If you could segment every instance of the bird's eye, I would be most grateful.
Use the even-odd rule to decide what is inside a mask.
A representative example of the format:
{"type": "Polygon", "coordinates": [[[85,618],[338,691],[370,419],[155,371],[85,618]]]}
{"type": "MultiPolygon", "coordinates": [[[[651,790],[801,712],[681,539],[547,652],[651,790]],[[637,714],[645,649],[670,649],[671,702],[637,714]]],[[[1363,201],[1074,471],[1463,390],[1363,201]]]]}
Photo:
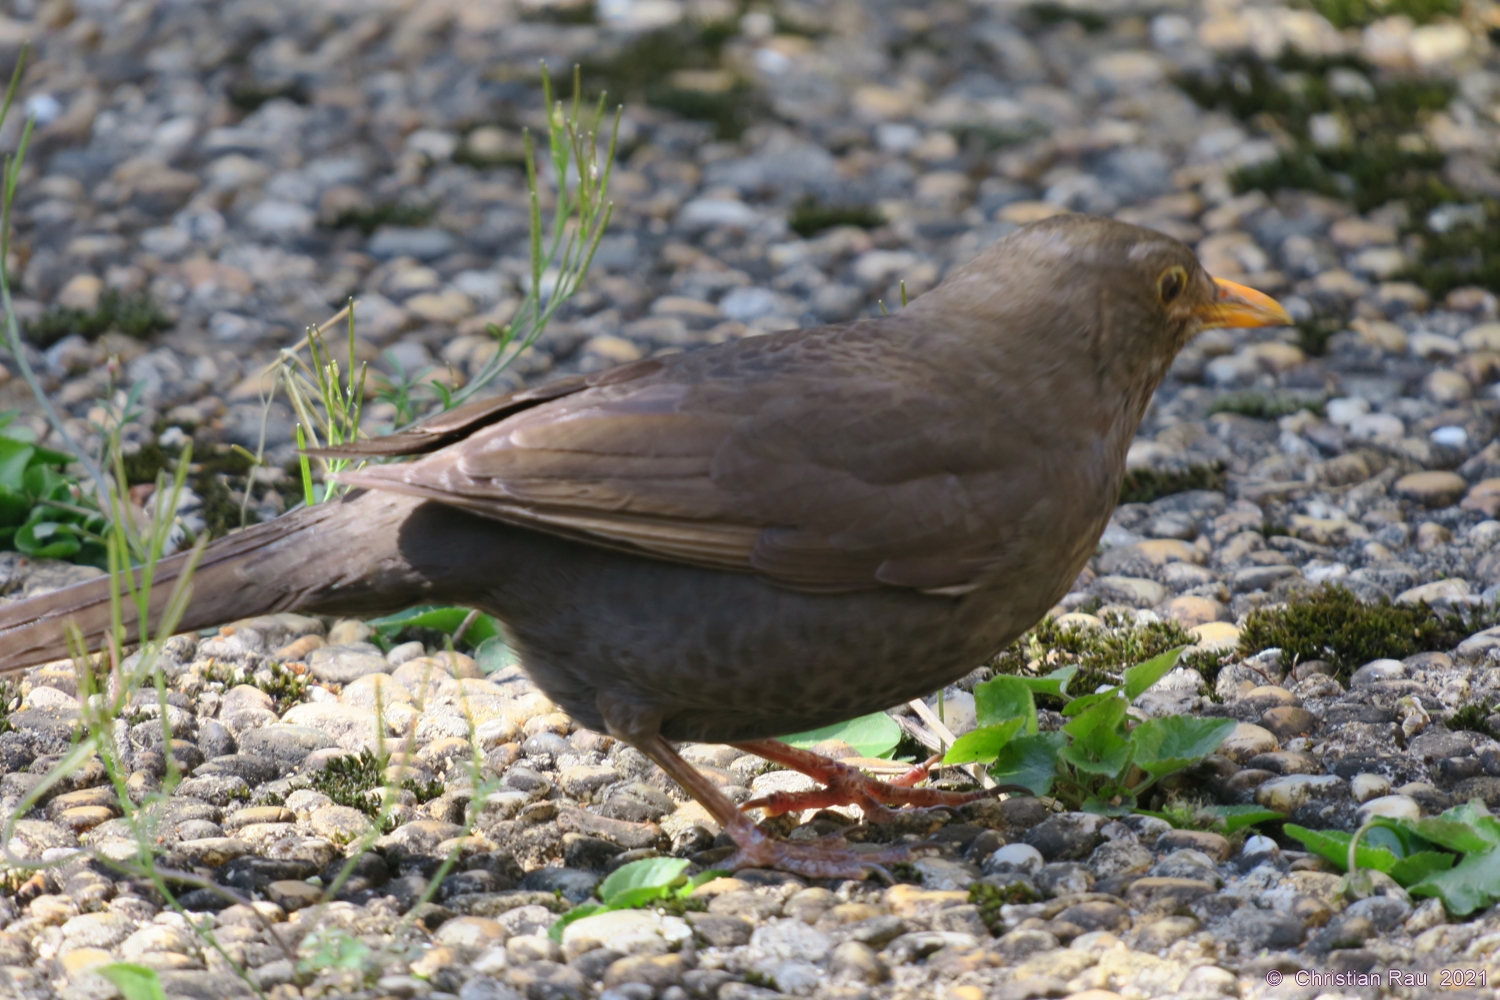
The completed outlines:
{"type": "Polygon", "coordinates": [[[1158,280],[1158,296],[1162,305],[1169,306],[1178,299],[1186,288],[1188,279],[1185,268],[1178,266],[1173,266],[1162,273],[1158,280]]]}

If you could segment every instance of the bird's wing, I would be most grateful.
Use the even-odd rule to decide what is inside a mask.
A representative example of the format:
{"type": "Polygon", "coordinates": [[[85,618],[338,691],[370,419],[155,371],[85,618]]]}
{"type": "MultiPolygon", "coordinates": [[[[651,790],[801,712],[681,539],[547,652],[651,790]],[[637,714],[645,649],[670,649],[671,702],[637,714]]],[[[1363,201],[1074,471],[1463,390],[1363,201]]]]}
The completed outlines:
{"type": "Polygon", "coordinates": [[[422,495],[512,523],[693,565],[757,573],[788,586],[811,590],[848,590],[887,585],[961,594],[999,556],[1040,493],[1036,476],[1020,459],[1027,434],[1007,423],[995,402],[965,397],[961,378],[944,378],[917,362],[879,349],[862,323],[823,335],[757,338],[723,350],[666,359],[665,365],[583,388],[504,417],[415,463],[374,467],[340,477],[343,482],[422,495]]]}
{"type": "Polygon", "coordinates": [[[530,407],[589,388],[637,378],[654,373],[663,366],[659,360],[646,359],[592,375],[563,378],[537,387],[520,390],[497,397],[470,402],[433,416],[399,432],[375,438],[365,438],[337,445],[306,449],[307,455],[325,458],[362,459],[405,456],[430,453],[464,438],[482,428],[530,407]]]}

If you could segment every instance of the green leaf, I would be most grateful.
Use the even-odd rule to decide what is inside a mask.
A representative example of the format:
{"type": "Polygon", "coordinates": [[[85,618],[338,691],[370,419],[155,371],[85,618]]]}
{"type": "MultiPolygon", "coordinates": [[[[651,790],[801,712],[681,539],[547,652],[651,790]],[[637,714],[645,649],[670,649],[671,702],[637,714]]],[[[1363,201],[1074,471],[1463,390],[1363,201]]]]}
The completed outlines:
{"type": "Polygon", "coordinates": [[[137,964],[116,962],[100,966],[92,970],[102,976],[117,988],[126,1000],[167,1000],[156,970],[137,964]]]}
{"type": "Polygon", "coordinates": [[[865,757],[881,757],[891,752],[901,740],[902,729],[887,713],[879,712],[815,730],[780,737],[782,741],[794,746],[805,749],[827,740],[839,740],[856,748],[865,757]]]}
{"type": "Polygon", "coordinates": [[[35,452],[33,446],[5,437],[0,437],[0,486],[19,492],[23,486],[25,473],[35,452]]]}
{"type": "Polygon", "coordinates": [[[1030,688],[1022,679],[1012,676],[999,676],[977,685],[974,689],[977,722],[980,727],[995,726],[1016,718],[1024,721],[1026,733],[1031,734],[1037,733],[1037,715],[1033,696],[1030,688]]]}
{"type": "Polygon", "coordinates": [[[1415,820],[1393,821],[1389,824],[1409,831],[1431,843],[1461,853],[1479,852],[1500,846],[1500,821],[1489,812],[1482,800],[1473,799],[1462,805],[1451,808],[1438,816],[1415,820]]]}
{"type": "MultiPolygon", "coordinates": [[[[392,636],[407,628],[424,628],[453,634],[470,614],[472,610],[466,607],[427,605],[409,609],[403,612],[371,620],[368,624],[387,637],[392,636]]],[[[479,614],[461,637],[461,641],[474,646],[500,634],[498,624],[491,616],[479,614]]]]}
{"type": "Polygon", "coordinates": [[[1074,741],[1087,740],[1100,732],[1115,734],[1125,716],[1128,706],[1128,702],[1114,691],[1093,701],[1081,712],[1063,727],[1063,731],[1072,737],[1074,741]]]}
{"type": "Polygon", "coordinates": [[[503,635],[497,635],[484,640],[475,648],[473,656],[482,672],[487,675],[496,673],[520,662],[519,657],[506,641],[503,635]]]}
{"type": "Polygon", "coordinates": [[[1182,646],[1163,653],[1125,671],[1123,687],[1127,699],[1132,702],[1173,669],[1186,647],[1182,646]]]}
{"type": "Polygon", "coordinates": [[[1041,677],[1016,676],[1015,679],[1026,685],[1033,694],[1043,694],[1058,697],[1066,697],[1066,688],[1068,683],[1077,672],[1078,668],[1075,664],[1052,671],[1053,672],[1041,677]]]}
{"type": "Polygon", "coordinates": [[[611,911],[614,907],[599,903],[588,902],[576,905],[551,925],[547,935],[555,942],[560,942],[565,928],[573,922],[595,914],[611,911]]]}
{"type": "Polygon", "coordinates": [[[1441,898],[1448,912],[1455,916],[1465,916],[1500,900],[1500,849],[1490,849],[1466,854],[1462,861],[1450,870],[1432,874],[1407,887],[1412,896],[1441,898]]]}
{"type": "Polygon", "coordinates": [[[1009,721],[976,729],[959,737],[943,758],[944,764],[959,764],[972,762],[991,763],[996,759],[1005,746],[1021,729],[1027,720],[1013,717],[1009,721]]]}
{"type": "MultiPolygon", "coordinates": [[[[1296,824],[1287,823],[1283,828],[1285,833],[1301,842],[1311,852],[1320,856],[1334,864],[1341,870],[1347,870],[1348,850],[1353,835],[1340,831],[1314,831],[1296,824]]],[[[1362,841],[1357,850],[1356,860],[1359,867],[1371,869],[1389,874],[1400,859],[1385,847],[1370,847],[1362,841]]]]}
{"type": "Polygon", "coordinates": [[[1458,859],[1456,855],[1440,851],[1427,851],[1417,853],[1399,860],[1389,873],[1398,884],[1404,887],[1411,886],[1440,872],[1450,869],[1458,859]]]}
{"type": "Polygon", "coordinates": [[[65,559],[79,552],[81,544],[70,525],[51,520],[29,522],[17,531],[13,541],[17,550],[35,558],[65,559]]]}
{"type": "Polygon", "coordinates": [[[1150,719],[1136,727],[1130,734],[1136,748],[1134,763],[1155,779],[1191,766],[1216,750],[1238,724],[1232,719],[1203,719],[1175,715],[1170,717],[1150,719]]]}
{"type": "Polygon", "coordinates": [[[665,898],[689,865],[687,859],[660,857],[639,860],[623,866],[609,875],[599,887],[599,894],[607,906],[615,908],[634,908],[656,899],[665,898]]]}
{"type": "Polygon", "coordinates": [[[1016,784],[1030,789],[1035,795],[1046,795],[1051,789],[1057,770],[1057,758],[1066,742],[1066,736],[1058,731],[1016,737],[1003,748],[989,771],[992,778],[1001,784],[1016,784]]]}
{"type": "Polygon", "coordinates": [[[1110,687],[1105,690],[1081,696],[1071,700],[1062,708],[1062,714],[1067,717],[1076,717],[1102,702],[1112,699],[1120,699],[1120,689],[1116,687],[1110,687]]]}
{"type": "Polygon", "coordinates": [[[0,485],[0,525],[11,526],[19,526],[25,523],[28,518],[32,505],[30,498],[22,492],[0,485]]]}
{"type": "Polygon", "coordinates": [[[731,873],[723,870],[709,869],[689,878],[686,883],[677,889],[676,894],[679,898],[685,898],[702,885],[722,877],[728,877],[731,873]]]}
{"type": "Polygon", "coordinates": [[[1063,727],[1063,732],[1072,738],[1059,754],[1061,758],[1076,769],[1087,773],[1114,776],[1121,776],[1130,763],[1135,750],[1131,741],[1122,734],[1121,729],[1128,706],[1124,698],[1112,692],[1110,697],[1098,701],[1063,727]]]}
{"type": "Polygon", "coordinates": [[[1280,813],[1254,805],[1210,806],[1207,811],[1217,817],[1223,825],[1225,833],[1230,834],[1262,822],[1279,821],[1285,818],[1280,813]]]}

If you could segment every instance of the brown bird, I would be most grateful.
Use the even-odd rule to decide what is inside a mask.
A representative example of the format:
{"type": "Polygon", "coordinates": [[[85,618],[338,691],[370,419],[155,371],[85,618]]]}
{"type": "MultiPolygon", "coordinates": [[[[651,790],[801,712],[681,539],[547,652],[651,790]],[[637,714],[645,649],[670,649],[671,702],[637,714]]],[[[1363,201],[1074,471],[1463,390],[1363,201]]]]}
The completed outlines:
{"type": "MultiPolygon", "coordinates": [[[[1065,593],[1093,552],[1120,493],[1127,450],[1152,396],[1182,345],[1204,328],[1288,325],[1289,315],[1267,295],[1207,275],[1188,246],[1152,231],[1096,217],[1060,216],[1011,233],[893,316],[745,339],[683,355],[650,359],[461,407],[408,431],[338,449],[346,457],[425,456],[343,475],[358,491],[220,540],[202,557],[184,630],[286,609],[375,615],[430,600],[466,604],[498,617],[535,682],[578,722],[636,745],[712,813],[739,848],[726,867],[774,866],[816,877],[852,877],[901,853],[860,854],[841,844],[776,842],[679,755],[668,741],[726,742],[830,782],[830,790],[771,803],[778,808],[842,800],[869,807],[967,800],[881,782],[773,739],[904,703],[958,679],[1031,627],[1065,593]]],[[[106,583],[94,581],[0,608],[0,671],[65,656],[64,625],[73,619],[91,640],[103,637],[109,621],[106,583]]],[[[182,556],[158,569],[154,606],[164,606],[182,556]]]]}

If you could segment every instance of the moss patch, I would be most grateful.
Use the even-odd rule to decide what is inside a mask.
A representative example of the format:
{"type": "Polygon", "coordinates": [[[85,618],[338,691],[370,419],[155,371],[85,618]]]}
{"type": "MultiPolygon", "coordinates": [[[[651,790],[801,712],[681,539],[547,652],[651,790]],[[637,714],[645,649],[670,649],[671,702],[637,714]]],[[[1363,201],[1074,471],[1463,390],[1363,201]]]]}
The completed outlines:
{"type": "Polygon", "coordinates": [[[1040,898],[1034,888],[1024,881],[1019,880],[1005,885],[995,885],[983,881],[970,884],[968,902],[978,907],[980,918],[993,935],[1004,934],[1006,929],[1002,913],[1003,906],[1036,902],[1040,898]]]}
{"type": "Polygon", "coordinates": [[[1470,701],[1461,705],[1444,719],[1445,726],[1451,731],[1471,731],[1492,738],[1500,737],[1489,723],[1489,718],[1493,713],[1492,708],[1481,703],[1470,701]]]}
{"type": "Polygon", "coordinates": [[[1180,471],[1167,471],[1141,470],[1127,473],[1122,484],[1120,503],[1148,503],[1161,497],[1194,490],[1222,490],[1227,485],[1223,466],[1217,462],[1210,465],[1197,464],[1180,471]]]}
{"type": "Polygon", "coordinates": [[[333,229],[356,228],[365,236],[369,236],[377,229],[385,225],[409,227],[422,226],[431,220],[436,213],[436,205],[391,201],[368,207],[349,209],[339,214],[328,227],[333,229]]]}
{"type": "Polygon", "coordinates": [[[1304,410],[1322,417],[1327,396],[1323,394],[1312,396],[1294,393],[1239,392],[1222,396],[1211,404],[1208,411],[1209,415],[1223,412],[1237,414],[1259,420],[1272,420],[1304,410]]]}
{"type": "Polygon", "coordinates": [[[1416,24],[1426,24],[1440,17],[1458,17],[1462,11],[1462,0],[1310,0],[1309,5],[1339,29],[1360,28],[1382,18],[1398,15],[1410,17],[1416,24]]]}
{"type": "Polygon", "coordinates": [[[250,114],[272,99],[285,99],[299,105],[309,105],[312,96],[305,84],[300,81],[269,84],[253,80],[244,80],[229,87],[226,94],[232,106],[243,113],[250,114]]]}
{"type": "Polygon", "coordinates": [[[1346,588],[1326,585],[1307,594],[1295,596],[1284,605],[1250,612],[1241,635],[1240,654],[1248,657],[1268,648],[1281,648],[1284,664],[1321,659],[1336,667],[1340,680],[1347,680],[1354,670],[1373,659],[1403,659],[1420,652],[1449,650],[1470,635],[1496,623],[1500,616],[1495,608],[1478,609],[1465,614],[1440,615],[1424,603],[1397,606],[1388,600],[1365,604],[1346,588]]]}
{"type": "Polygon", "coordinates": [[[828,204],[810,195],[797,202],[789,218],[789,227],[804,238],[838,226],[853,226],[865,229],[877,228],[885,223],[885,218],[878,208],[866,205],[828,204]]]}
{"type": "Polygon", "coordinates": [[[148,293],[128,296],[113,289],[101,293],[97,308],[93,312],[56,306],[23,326],[26,339],[40,348],[47,348],[68,336],[78,334],[93,342],[112,328],[136,339],[144,339],[153,333],[172,327],[172,320],[148,293]]]}
{"type": "Polygon", "coordinates": [[[672,83],[673,75],[682,70],[721,70],[724,45],[739,31],[735,19],[706,24],[685,23],[640,35],[606,58],[586,61],[581,65],[585,91],[607,93],[610,105],[622,102],[640,101],[687,118],[712,123],[719,139],[736,139],[749,125],[766,116],[770,111],[754,89],[740,81],[726,90],[714,91],[680,87],[672,83]]]}
{"type": "Polygon", "coordinates": [[[1087,33],[1099,33],[1108,28],[1110,23],[1108,18],[1096,12],[1068,6],[1054,2],[1041,2],[1032,4],[1026,8],[1026,13],[1037,28],[1043,29],[1070,22],[1078,25],[1087,33]]]}
{"type": "Polygon", "coordinates": [[[232,667],[214,662],[204,672],[205,681],[222,683],[226,688],[243,685],[256,687],[272,697],[278,714],[293,706],[306,700],[307,679],[278,662],[272,662],[263,670],[257,671],[242,667],[232,667]]]}
{"type": "MultiPolygon", "coordinates": [[[[1058,623],[1053,617],[1045,619],[995,658],[989,666],[997,673],[1014,675],[1046,673],[1067,665],[1080,667],[1067,689],[1076,695],[1092,692],[1100,685],[1120,683],[1124,670],[1176,647],[1193,644],[1196,640],[1178,622],[1168,620],[1140,624],[1120,614],[1105,615],[1103,628],[1058,623]]],[[[1045,708],[1048,700],[1048,696],[1040,696],[1037,703],[1045,708]]]]}
{"type": "MultiPolygon", "coordinates": [[[[195,440],[194,461],[189,471],[187,485],[203,501],[199,514],[203,517],[209,537],[218,538],[242,526],[240,506],[228,484],[228,479],[245,480],[253,466],[252,460],[246,455],[231,448],[204,440],[195,440]]],[[[171,475],[180,450],[164,448],[154,441],[124,457],[127,483],[133,485],[156,482],[158,473],[164,472],[171,475]]],[[[246,509],[245,524],[257,523],[258,519],[253,511],[246,509]]]]}
{"type": "MultiPolygon", "coordinates": [[[[357,809],[372,817],[378,816],[381,810],[380,798],[369,793],[387,786],[384,772],[388,764],[388,758],[380,756],[367,748],[358,753],[334,758],[328,761],[325,767],[311,777],[308,787],[327,795],[337,804],[357,809]]],[[[419,803],[430,801],[443,793],[444,787],[441,781],[420,782],[409,778],[399,786],[412,791],[419,803]]]]}
{"type": "MultiPolygon", "coordinates": [[[[1414,282],[1439,299],[1458,286],[1476,285],[1500,292],[1500,200],[1459,189],[1444,175],[1445,155],[1428,144],[1421,130],[1431,115],[1448,107],[1457,91],[1450,81],[1381,75],[1358,59],[1317,60],[1292,55],[1271,63],[1243,55],[1206,72],[1179,77],[1177,84],[1202,107],[1223,110],[1281,136],[1290,148],[1274,160],[1242,169],[1232,177],[1237,190],[1301,189],[1346,199],[1361,212],[1396,201],[1404,202],[1409,220],[1402,235],[1414,245],[1417,259],[1395,278],[1414,282]],[[1337,115],[1353,142],[1325,148],[1312,141],[1311,124],[1314,115],[1337,115]]],[[[1419,23],[1456,12],[1456,0],[1394,0],[1377,8],[1368,0],[1314,0],[1314,5],[1336,24],[1360,25],[1377,10],[1380,16],[1404,12],[1419,23]]],[[[1317,355],[1328,338],[1315,325],[1300,324],[1303,350],[1317,355]]]]}

